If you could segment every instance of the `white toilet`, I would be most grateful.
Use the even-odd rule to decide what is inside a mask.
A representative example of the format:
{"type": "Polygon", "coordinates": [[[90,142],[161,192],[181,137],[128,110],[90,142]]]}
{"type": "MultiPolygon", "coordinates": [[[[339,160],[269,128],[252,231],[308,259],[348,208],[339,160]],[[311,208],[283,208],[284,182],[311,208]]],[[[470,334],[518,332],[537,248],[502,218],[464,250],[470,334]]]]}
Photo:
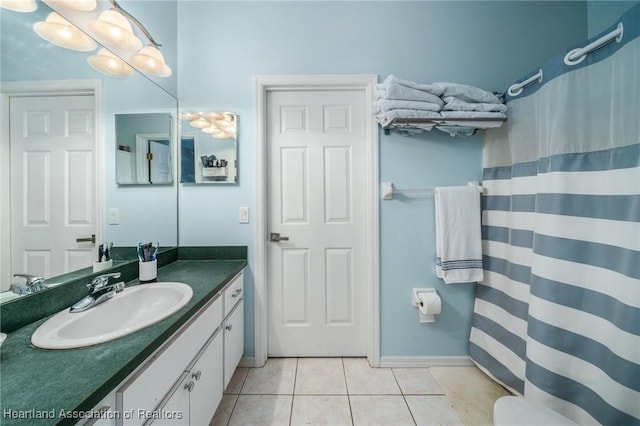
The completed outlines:
{"type": "Polygon", "coordinates": [[[494,405],[493,412],[493,420],[494,426],[577,426],[577,424],[554,411],[546,407],[534,404],[522,397],[512,396],[505,396],[498,399],[494,405]]]}

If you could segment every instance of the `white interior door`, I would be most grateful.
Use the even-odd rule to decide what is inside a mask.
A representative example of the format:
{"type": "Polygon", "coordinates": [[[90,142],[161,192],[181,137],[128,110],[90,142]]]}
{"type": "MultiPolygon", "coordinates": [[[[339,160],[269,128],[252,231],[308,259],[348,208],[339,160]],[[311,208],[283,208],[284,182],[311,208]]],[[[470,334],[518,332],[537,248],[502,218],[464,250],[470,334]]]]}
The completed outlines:
{"type": "Polygon", "coordinates": [[[95,104],[93,95],[68,96],[10,97],[11,210],[11,273],[28,273],[48,277],[54,276],[92,265],[94,245],[91,241],[77,242],[76,239],[86,239],[98,233],[97,224],[95,154],[95,104]]]}
{"type": "Polygon", "coordinates": [[[366,323],[365,248],[366,168],[365,95],[363,91],[336,91],[276,91],[267,93],[268,215],[268,230],[288,239],[270,242],[268,250],[268,356],[366,356],[366,323]]]}
{"type": "Polygon", "coordinates": [[[150,181],[155,184],[166,183],[171,183],[170,154],[169,140],[159,141],[151,140],[149,143],[149,151],[152,155],[152,159],[150,163],[150,181]]]}

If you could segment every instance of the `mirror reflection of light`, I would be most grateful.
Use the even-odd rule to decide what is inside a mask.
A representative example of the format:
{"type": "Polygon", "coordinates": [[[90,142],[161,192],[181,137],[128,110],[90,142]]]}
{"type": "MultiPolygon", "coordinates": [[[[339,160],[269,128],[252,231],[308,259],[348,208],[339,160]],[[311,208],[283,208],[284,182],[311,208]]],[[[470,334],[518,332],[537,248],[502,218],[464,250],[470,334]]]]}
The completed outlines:
{"type": "Polygon", "coordinates": [[[226,138],[235,138],[237,133],[236,132],[236,127],[232,127],[234,128],[227,129],[225,130],[226,138]]]}
{"type": "Polygon", "coordinates": [[[218,139],[235,138],[237,134],[237,127],[234,114],[226,112],[185,112],[181,114],[181,119],[189,121],[191,126],[199,129],[204,133],[218,139]]]}
{"type": "Polygon", "coordinates": [[[214,126],[209,126],[211,127],[202,128],[201,131],[207,134],[212,134],[217,131],[218,131],[222,130],[214,126]]]}
{"type": "Polygon", "coordinates": [[[221,120],[225,119],[225,115],[223,113],[213,112],[209,112],[201,114],[202,117],[212,122],[217,120],[221,120]]]}
{"type": "Polygon", "coordinates": [[[181,117],[182,120],[193,121],[198,119],[201,118],[201,114],[195,113],[183,113],[182,112],[181,117]]]}
{"type": "Polygon", "coordinates": [[[96,0],[49,0],[49,3],[57,3],[69,8],[80,11],[93,11],[97,6],[96,0]]]}
{"type": "Polygon", "coordinates": [[[33,26],[35,32],[41,37],[51,43],[64,48],[77,51],[84,51],[86,52],[95,50],[97,46],[96,42],[89,37],[68,21],[55,12],[51,12],[44,22],[36,22],[33,26]]]}
{"type": "Polygon", "coordinates": [[[216,120],[214,124],[218,127],[224,130],[230,129],[235,127],[235,123],[231,121],[225,120],[216,120]]]}
{"type": "Polygon", "coordinates": [[[35,0],[0,0],[0,7],[8,10],[25,13],[32,12],[38,9],[35,0]]]}
{"type": "Polygon", "coordinates": [[[166,64],[163,55],[158,49],[148,44],[137,53],[130,58],[134,65],[143,71],[161,77],[169,77],[172,73],[171,69],[166,64]]]}
{"type": "Polygon", "coordinates": [[[134,71],[132,67],[131,67],[111,52],[104,48],[101,48],[96,55],[89,56],[87,59],[88,64],[98,71],[115,77],[128,77],[132,75],[134,71]]]}
{"type": "Polygon", "coordinates": [[[98,20],[89,22],[89,27],[95,32],[99,39],[103,40],[122,49],[129,50],[138,50],[142,47],[142,43],[138,37],[134,34],[130,22],[121,14],[114,10],[107,10],[101,13],[98,20]]]}
{"type": "Polygon", "coordinates": [[[190,122],[191,126],[201,129],[203,129],[211,126],[211,123],[201,116],[200,118],[190,122]]]}

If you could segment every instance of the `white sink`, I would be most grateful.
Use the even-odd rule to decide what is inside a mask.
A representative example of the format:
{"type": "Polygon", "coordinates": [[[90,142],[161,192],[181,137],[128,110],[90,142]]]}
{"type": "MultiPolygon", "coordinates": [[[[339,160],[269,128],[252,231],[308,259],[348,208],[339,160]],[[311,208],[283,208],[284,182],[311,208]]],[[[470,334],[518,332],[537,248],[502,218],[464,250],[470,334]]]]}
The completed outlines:
{"type": "Polygon", "coordinates": [[[55,315],[43,323],[32,335],[31,342],[33,346],[45,349],[68,349],[88,346],[112,340],[132,333],[158,322],[174,313],[187,304],[192,297],[193,291],[189,285],[177,282],[159,282],[157,283],[143,284],[128,288],[118,293],[112,298],[83,312],[71,313],[68,308],[55,315]]]}

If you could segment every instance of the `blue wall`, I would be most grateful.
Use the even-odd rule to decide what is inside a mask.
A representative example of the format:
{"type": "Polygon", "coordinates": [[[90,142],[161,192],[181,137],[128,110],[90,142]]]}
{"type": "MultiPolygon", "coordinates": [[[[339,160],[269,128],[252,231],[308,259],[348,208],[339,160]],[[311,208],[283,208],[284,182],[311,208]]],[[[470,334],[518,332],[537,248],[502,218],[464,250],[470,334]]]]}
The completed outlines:
{"type": "MultiPolygon", "coordinates": [[[[318,1],[288,2],[178,1],[179,96],[181,109],[231,110],[239,114],[240,185],[224,187],[180,186],[180,245],[248,245],[250,262],[247,280],[245,355],[253,355],[253,225],[238,225],[238,206],[254,206],[254,156],[252,150],[254,141],[253,76],[264,74],[378,74],[381,80],[391,73],[406,79],[422,82],[447,81],[476,85],[491,91],[505,91],[509,84],[538,67],[542,61],[567,46],[587,38],[587,12],[585,2],[401,2],[336,2],[318,1]]],[[[433,196],[380,201],[381,265],[381,356],[442,356],[467,354],[467,343],[474,293],[474,284],[444,285],[434,276],[434,253],[433,196]],[[419,325],[416,309],[410,306],[412,287],[437,287],[443,299],[443,311],[435,324],[419,325]]],[[[380,180],[394,182],[398,188],[418,188],[460,184],[481,179],[481,135],[460,139],[435,131],[415,138],[380,134],[380,180]]]]}
{"type": "Polygon", "coordinates": [[[614,24],[621,15],[640,2],[640,1],[625,0],[595,1],[590,0],[587,4],[588,22],[588,37],[591,38],[596,36],[614,24]]]}

